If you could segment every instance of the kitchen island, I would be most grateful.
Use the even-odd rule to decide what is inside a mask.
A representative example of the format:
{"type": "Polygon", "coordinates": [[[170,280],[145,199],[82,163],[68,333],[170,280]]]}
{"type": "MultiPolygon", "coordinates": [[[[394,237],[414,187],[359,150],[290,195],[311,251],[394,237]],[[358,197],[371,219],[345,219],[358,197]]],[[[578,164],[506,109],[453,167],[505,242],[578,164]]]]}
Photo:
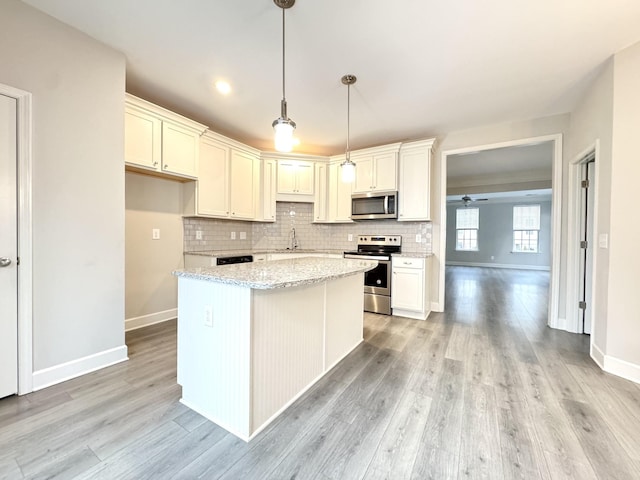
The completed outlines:
{"type": "Polygon", "coordinates": [[[276,261],[179,270],[173,272],[178,278],[178,382],[182,387],[182,403],[245,441],[249,441],[362,341],[363,337],[363,273],[375,267],[377,261],[321,258],[296,258],[276,261]]]}

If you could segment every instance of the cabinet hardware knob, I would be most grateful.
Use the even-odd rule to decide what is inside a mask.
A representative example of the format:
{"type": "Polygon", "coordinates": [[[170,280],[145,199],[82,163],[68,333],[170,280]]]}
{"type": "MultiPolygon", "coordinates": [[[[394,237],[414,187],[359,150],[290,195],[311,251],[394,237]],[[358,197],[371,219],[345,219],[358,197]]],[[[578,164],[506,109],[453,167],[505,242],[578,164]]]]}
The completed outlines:
{"type": "Polygon", "coordinates": [[[164,167],[162,168],[167,169],[169,167],[168,164],[164,164],[164,167]]]}
{"type": "Polygon", "coordinates": [[[153,161],[153,166],[157,166],[158,164],[158,163],[156,160],[154,163],[153,161]]]}

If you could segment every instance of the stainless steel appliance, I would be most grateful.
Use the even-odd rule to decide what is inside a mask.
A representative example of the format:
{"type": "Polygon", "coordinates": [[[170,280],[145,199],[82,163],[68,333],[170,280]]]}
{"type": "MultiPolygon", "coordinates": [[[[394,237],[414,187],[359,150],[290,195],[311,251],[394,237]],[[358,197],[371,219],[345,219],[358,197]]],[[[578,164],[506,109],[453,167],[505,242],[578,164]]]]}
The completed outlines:
{"type": "Polygon", "coordinates": [[[215,260],[217,265],[225,265],[243,263],[248,263],[253,262],[253,255],[239,255],[237,256],[219,257],[215,260]]]}
{"type": "Polygon", "coordinates": [[[398,193],[395,191],[388,191],[384,192],[372,192],[352,195],[352,199],[351,220],[357,220],[381,219],[392,218],[397,218],[397,197],[398,193]]]}
{"type": "Polygon", "coordinates": [[[391,314],[391,253],[400,253],[402,240],[401,236],[395,235],[386,236],[378,235],[359,235],[358,240],[357,251],[344,252],[344,258],[359,258],[366,257],[367,259],[378,260],[378,266],[365,273],[364,286],[364,310],[375,313],[391,314]]]}

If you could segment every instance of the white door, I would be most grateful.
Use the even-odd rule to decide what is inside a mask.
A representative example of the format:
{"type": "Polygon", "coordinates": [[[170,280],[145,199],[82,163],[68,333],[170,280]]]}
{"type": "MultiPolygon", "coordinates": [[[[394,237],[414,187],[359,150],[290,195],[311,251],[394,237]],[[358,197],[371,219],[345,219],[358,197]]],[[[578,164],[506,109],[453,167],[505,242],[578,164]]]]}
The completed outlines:
{"type": "Polygon", "coordinates": [[[0,94],[0,398],[17,393],[17,233],[16,174],[17,157],[16,122],[16,100],[0,94]]]}
{"type": "Polygon", "coordinates": [[[591,334],[592,306],[593,260],[593,248],[595,248],[593,227],[594,223],[593,213],[594,211],[594,200],[595,162],[589,159],[582,167],[582,182],[581,219],[581,238],[580,273],[580,303],[579,313],[581,317],[584,334],[591,334]]]}

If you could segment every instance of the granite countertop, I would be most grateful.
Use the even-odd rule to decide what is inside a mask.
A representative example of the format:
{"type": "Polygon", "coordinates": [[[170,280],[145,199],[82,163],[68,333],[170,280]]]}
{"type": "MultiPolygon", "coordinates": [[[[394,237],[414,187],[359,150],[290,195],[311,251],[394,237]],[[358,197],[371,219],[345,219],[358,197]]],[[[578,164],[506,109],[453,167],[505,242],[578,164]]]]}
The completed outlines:
{"type": "Polygon", "coordinates": [[[276,254],[285,254],[292,253],[290,254],[310,253],[333,254],[343,255],[344,251],[342,250],[304,249],[297,249],[293,250],[289,249],[258,249],[254,250],[248,249],[250,250],[214,250],[200,251],[184,252],[184,254],[204,256],[221,257],[225,257],[243,255],[276,254]]]}
{"type": "Polygon", "coordinates": [[[407,252],[405,253],[394,253],[393,252],[392,257],[401,257],[422,258],[428,258],[434,255],[432,254],[434,253],[423,253],[411,252],[407,252]]]}
{"type": "Polygon", "coordinates": [[[359,260],[305,257],[303,258],[285,259],[266,262],[235,264],[203,268],[194,268],[177,270],[171,273],[176,276],[258,289],[268,289],[285,288],[316,283],[343,277],[370,270],[376,267],[379,262],[370,260],[359,260]]]}

